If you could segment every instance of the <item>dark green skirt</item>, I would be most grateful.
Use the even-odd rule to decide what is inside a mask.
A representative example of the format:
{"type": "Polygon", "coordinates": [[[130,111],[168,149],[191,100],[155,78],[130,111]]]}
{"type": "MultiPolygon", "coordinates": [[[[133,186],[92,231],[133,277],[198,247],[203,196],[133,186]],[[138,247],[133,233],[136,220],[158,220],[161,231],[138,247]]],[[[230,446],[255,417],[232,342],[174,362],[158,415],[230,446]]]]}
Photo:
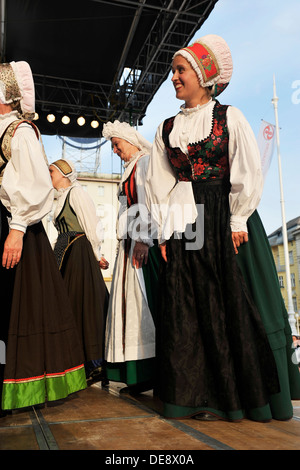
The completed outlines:
{"type": "MultiPolygon", "coordinates": [[[[280,385],[280,392],[270,396],[269,404],[260,408],[248,410],[248,418],[259,421],[272,419],[283,420],[289,419],[294,415],[291,400],[300,399],[300,375],[298,367],[293,361],[292,335],[287,313],[280,290],[275,264],[269,243],[258,213],[255,211],[248,221],[249,242],[240,247],[237,257],[238,264],[242,272],[250,292],[261,316],[276,363],[280,385]]],[[[225,413],[219,410],[205,407],[185,407],[164,403],[164,415],[170,418],[177,418],[191,416],[201,412],[209,412],[225,419],[235,420],[242,419],[244,415],[243,410],[225,413]]]]}
{"type": "Polygon", "coordinates": [[[291,400],[300,399],[300,375],[298,366],[293,359],[294,352],[292,334],[287,312],[284,303],[280,289],[277,272],[269,242],[260,218],[256,210],[248,221],[249,242],[239,248],[239,253],[237,257],[238,263],[253,298],[259,311],[267,333],[270,345],[273,351],[277,367],[280,384],[281,392],[270,397],[270,407],[273,418],[278,419],[285,419],[292,416],[293,412],[291,400]]]}

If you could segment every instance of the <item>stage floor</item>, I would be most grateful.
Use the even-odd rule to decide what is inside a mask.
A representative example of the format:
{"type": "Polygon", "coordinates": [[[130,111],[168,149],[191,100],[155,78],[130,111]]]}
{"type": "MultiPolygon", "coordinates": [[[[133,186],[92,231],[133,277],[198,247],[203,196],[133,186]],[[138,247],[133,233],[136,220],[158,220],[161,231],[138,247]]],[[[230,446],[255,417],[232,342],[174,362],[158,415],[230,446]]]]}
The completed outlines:
{"type": "Polygon", "coordinates": [[[114,384],[104,387],[97,383],[61,401],[20,411],[15,411],[10,415],[0,419],[0,450],[104,450],[108,451],[127,450],[179,451],[188,450],[300,450],[300,401],[293,402],[294,410],[294,418],[284,422],[274,420],[268,423],[258,423],[246,420],[236,423],[221,421],[204,422],[193,419],[177,420],[166,420],[160,414],[160,403],[153,397],[152,392],[143,393],[134,398],[129,395],[118,393],[123,384],[114,384]]]}

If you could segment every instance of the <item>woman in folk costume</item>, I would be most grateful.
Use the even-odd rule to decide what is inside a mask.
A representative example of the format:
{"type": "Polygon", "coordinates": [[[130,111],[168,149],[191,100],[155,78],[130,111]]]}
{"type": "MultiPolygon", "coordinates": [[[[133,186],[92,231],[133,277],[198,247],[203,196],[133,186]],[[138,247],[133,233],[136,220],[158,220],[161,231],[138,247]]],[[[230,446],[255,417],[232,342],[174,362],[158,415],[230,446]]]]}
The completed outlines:
{"type": "Polygon", "coordinates": [[[101,271],[108,268],[108,263],[101,255],[101,245],[103,238],[102,224],[97,216],[95,206],[91,198],[77,180],[77,174],[72,162],[61,159],[51,163],[49,169],[53,185],[57,192],[57,201],[54,214],[54,224],[58,232],[58,237],[55,243],[54,252],[69,295],[83,345],[86,371],[88,382],[104,379],[104,352],[105,326],[109,295],[101,271]]]}
{"type": "Polygon", "coordinates": [[[137,131],[127,123],[116,121],[103,125],[103,137],[110,140],[114,151],[124,162],[125,169],[119,187],[118,195],[120,207],[117,223],[117,237],[119,241],[117,256],[115,261],[108,313],[106,336],[106,347],[107,375],[108,379],[126,383],[130,391],[138,393],[153,388],[155,352],[155,321],[158,260],[160,255],[156,242],[149,230],[149,215],[145,205],[144,185],[151,147],[150,143],[137,131]]]}
{"type": "Polygon", "coordinates": [[[35,99],[33,78],[29,65],[25,62],[12,62],[0,65],[0,138],[1,186],[0,190],[1,226],[1,265],[0,272],[1,294],[0,340],[4,342],[6,347],[6,357],[5,364],[1,365],[2,411],[14,409],[63,398],[72,393],[86,387],[82,347],[65,287],[57,266],[55,258],[41,221],[46,214],[50,212],[53,202],[53,189],[46,160],[38,131],[35,125],[29,121],[24,120],[24,116],[33,116],[35,99]]]}
{"type": "Polygon", "coordinates": [[[229,83],[232,72],[232,60],[229,48],[223,39],[215,35],[208,35],[174,54],[172,66],[172,79],[177,98],[185,102],[177,115],[164,121],[158,128],[150,160],[145,189],[148,207],[152,210],[158,229],[158,239],[165,262],[160,284],[161,288],[157,326],[157,362],[159,366],[158,391],[164,405],[164,415],[171,418],[191,416],[201,419],[223,419],[238,420],[244,417],[259,421],[291,418],[293,414],[291,399],[300,398],[300,383],[298,370],[292,359],[293,353],[291,331],[279,288],[276,270],[267,238],[256,210],[262,193],[263,183],[259,153],[254,135],[243,114],[234,107],[220,104],[215,98],[229,83]],[[169,217],[175,206],[177,211],[176,219],[169,217]]]}

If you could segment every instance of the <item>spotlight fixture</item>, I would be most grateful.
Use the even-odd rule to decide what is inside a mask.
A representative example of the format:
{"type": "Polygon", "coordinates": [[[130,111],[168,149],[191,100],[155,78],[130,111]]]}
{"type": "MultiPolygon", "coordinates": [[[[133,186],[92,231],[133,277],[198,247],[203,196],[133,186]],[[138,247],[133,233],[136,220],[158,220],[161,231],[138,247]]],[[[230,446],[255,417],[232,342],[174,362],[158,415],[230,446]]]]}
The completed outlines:
{"type": "Polygon", "coordinates": [[[79,126],[83,126],[85,123],[85,118],[82,116],[80,116],[77,120],[77,122],[79,126]]]}
{"type": "Polygon", "coordinates": [[[53,114],[48,114],[47,116],[47,120],[51,123],[55,121],[55,115],[53,114]]]}
{"type": "Polygon", "coordinates": [[[35,112],[34,115],[33,120],[38,120],[39,118],[39,114],[35,112]]]}
{"type": "Polygon", "coordinates": [[[70,123],[70,117],[66,115],[64,115],[61,120],[63,124],[67,125],[68,124],[70,123]]]}
{"type": "Polygon", "coordinates": [[[99,127],[99,122],[96,120],[92,120],[91,123],[91,127],[95,129],[99,127]]]}

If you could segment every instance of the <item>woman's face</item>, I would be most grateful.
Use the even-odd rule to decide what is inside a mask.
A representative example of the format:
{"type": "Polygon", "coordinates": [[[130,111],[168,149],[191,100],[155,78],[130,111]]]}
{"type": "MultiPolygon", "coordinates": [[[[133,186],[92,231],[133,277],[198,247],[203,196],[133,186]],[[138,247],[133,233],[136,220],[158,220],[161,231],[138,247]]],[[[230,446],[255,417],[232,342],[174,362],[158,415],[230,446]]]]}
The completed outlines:
{"type": "Polygon", "coordinates": [[[199,104],[203,104],[209,101],[210,98],[208,90],[200,85],[199,80],[196,73],[192,67],[186,59],[182,55],[177,55],[174,59],[172,65],[172,71],[173,75],[172,80],[174,87],[176,91],[176,98],[184,101],[187,108],[195,107],[199,104]]]}
{"type": "Polygon", "coordinates": [[[64,177],[62,174],[55,166],[51,165],[50,165],[49,169],[50,175],[52,182],[53,187],[56,189],[58,189],[65,186],[67,179],[67,183],[69,181],[68,178],[64,177]]]}
{"type": "Polygon", "coordinates": [[[127,141],[121,138],[113,137],[112,136],[111,142],[113,150],[114,154],[115,153],[125,162],[129,161],[132,157],[138,150],[138,149],[127,141]]]}

